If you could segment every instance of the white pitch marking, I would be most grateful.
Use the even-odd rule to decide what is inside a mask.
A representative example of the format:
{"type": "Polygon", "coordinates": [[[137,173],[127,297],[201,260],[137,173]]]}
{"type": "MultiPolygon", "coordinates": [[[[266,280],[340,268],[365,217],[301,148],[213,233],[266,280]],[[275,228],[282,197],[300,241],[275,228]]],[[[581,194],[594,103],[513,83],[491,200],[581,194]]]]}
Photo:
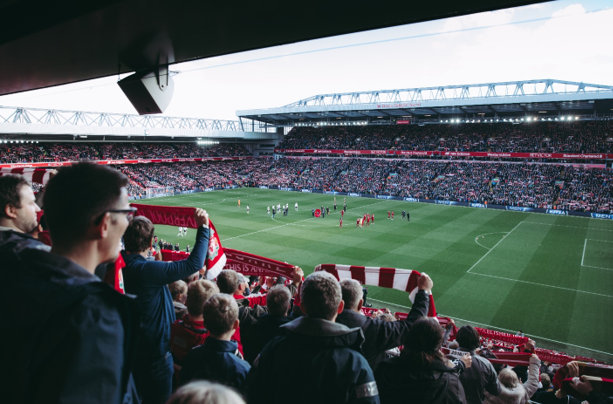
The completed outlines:
{"type": "MultiPolygon", "coordinates": [[[[534,335],[534,339],[539,339],[546,340],[552,342],[587,350],[613,356],[613,353],[606,352],[573,344],[566,342],[559,341],[547,338],[534,335]]],[[[438,313],[443,317],[448,317],[452,318],[468,323],[484,326],[490,328],[504,331],[514,333],[517,331],[515,330],[511,330],[469,320],[462,319],[457,317],[449,316],[438,313]]],[[[407,309],[411,309],[410,307],[396,304],[396,303],[387,302],[379,300],[372,298],[367,298],[370,300],[399,307],[402,307],[407,309]]]]}
{"type": "Polygon", "coordinates": [[[582,257],[581,266],[585,265],[584,264],[584,258],[586,249],[587,239],[585,239],[583,252],[582,257]]]}
{"type": "Polygon", "coordinates": [[[508,234],[508,232],[495,232],[491,233],[487,233],[478,235],[475,239],[475,242],[480,246],[489,250],[492,249],[485,246],[484,246],[478,242],[478,238],[482,236],[494,234],[508,234]]]}
{"type": "Polygon", "coordinates": [[[592,292],[575,289],[567,288],[539,283],[508,278],[497,276],[485,274],[475,273],[469,273],[472,275],[476,275],[488,277],[505,280],[522,283],[553,288],[570,291],[574,292],[583,293],[609,298],[613,298],[613,295],[608,295],[592,292]]]}
{"type": "MultiPolygon", "coordinates": [[[[476,266],[492,251],[506,238],[504,236],[503,238],[484,254],[467,272],[468,273],[476,266]]],[[[524,222],[522,221],[523,222],[519,222],[511,231],[506,234],[509,235],[510,235],[518,226],[524,222]]]]}
{"type": "Polygon", "coordinates": [[[586,227],[572,226],[562,225],[547,223],[525,221],[524,223],[529,224],[534,224],[545,225],[561,227],[572,228],[587,230],[604,231],[613,232],[613,230],[609,229],[603,229],[586,227]]]}

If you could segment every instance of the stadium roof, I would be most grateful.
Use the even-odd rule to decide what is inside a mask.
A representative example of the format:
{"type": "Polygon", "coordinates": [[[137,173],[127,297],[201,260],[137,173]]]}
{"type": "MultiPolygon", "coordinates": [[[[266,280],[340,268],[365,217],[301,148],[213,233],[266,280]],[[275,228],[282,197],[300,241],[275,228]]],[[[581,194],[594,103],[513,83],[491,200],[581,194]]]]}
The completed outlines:
{"type": "Polygon", "coordinates": [[[380,5],[366,0],[350,1],[311,0],[303,3],[290,3],[284,0],[217,2],[197,0],[172,1],[168,0],[6,0],[0,2],[0,13],[3,17],[0,32],[0,95],[36,89],[136,71],[148,70],[161,64],[182,62],[319,38],[513,7],[542,2],[547,0],[472,0],[419,2],[400,0],[393,0],[380,5]]]}
{"type": "Polygon", "coordinates": [[[279,126],[296,126],[323,123],[371,124],[384,123],[394,123],[400,120],[413,120],[437,122],[444,119],[478,117],[501,117],[535,115],[611,115],[613,108],[613,86],[545,79],[523,81],[430,87],[317,95],[277,108],[237,111],[238,118],[247,118],[279,126]]]}

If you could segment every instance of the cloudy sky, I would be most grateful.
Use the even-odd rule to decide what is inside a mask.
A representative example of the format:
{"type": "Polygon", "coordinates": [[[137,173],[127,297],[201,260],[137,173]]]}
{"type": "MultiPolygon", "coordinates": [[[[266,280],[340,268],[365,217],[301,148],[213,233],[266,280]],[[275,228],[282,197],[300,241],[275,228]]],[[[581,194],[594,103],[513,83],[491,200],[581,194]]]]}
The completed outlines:
{"type": "MultiPolygon", "coordinates": [[[[610,0],[576,1],[564,0],[541,4],[316,40],[175,65],[170,69],[176,72],[174,97],[164,115],[171,116],[236,119],[236,110],[277,107],[314,95],[340,92],[389,89],[549,78],[590,83],[613,85],[613,53],[610,48],[613,35],[613,4],[610,0]]],[[[105,112],[136,113],[117,85],[117,76],[104,79],[1,97],[0,105],[105,112]]]]}

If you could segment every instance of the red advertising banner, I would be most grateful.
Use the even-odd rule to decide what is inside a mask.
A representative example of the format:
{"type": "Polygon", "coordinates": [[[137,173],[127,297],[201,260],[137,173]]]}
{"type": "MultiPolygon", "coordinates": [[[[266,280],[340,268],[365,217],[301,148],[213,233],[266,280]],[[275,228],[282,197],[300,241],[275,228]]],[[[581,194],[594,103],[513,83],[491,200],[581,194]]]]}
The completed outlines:
{"type": "Polygon", "coordinates": [[[398,120],[397,119],[396,124],[400,125],[401,124],[409,124],[412,122],[409,120],[398,120]]]}
{"type": "MultiPolygon", "coordinates": [[[[179,158],[157,159],[136,159],[114,160],[105,160],[91,161],[94,163],[101,165],[137,164],[160,163],[194,162],[215,161],[226,161],[252,159],[252,156],[243,156],[239,157],[214,157],[192,158],[179,158]]],[[[0,164],[0,168],[33,168],[56,167],[68,166],[77,163],[76,161],[66,161],[64,162],[44,162],[22,163],[12,163],[0,164]]]]}
{"type": "Polygon", "coordinates": [[[350,154],[373,155],[399,155],[430,156],[469,157],[511,158],[564,159],[594,159],[598,160],[613,159],[613,154],[597,153],[588,154],[574,153],[510,153],[488,152],[467,152],[445,151],[421,151],[399,150],[328,150],[306,149],[276,149],[275,153],[296,153],[319,154],[350,154]]]}

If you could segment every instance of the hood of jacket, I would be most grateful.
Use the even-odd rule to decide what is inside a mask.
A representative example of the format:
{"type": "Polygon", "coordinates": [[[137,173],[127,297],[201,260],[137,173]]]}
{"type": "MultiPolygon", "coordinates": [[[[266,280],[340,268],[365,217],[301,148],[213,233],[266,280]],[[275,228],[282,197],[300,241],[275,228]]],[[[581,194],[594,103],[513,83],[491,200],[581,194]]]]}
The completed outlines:
{"type": "Polygon", "coordinates": [[[361,347],[364,341],[364,336],[361,328],[350,328],[341,324],[322,319],[314,318],[303,316],[280,327],[285,330],[288,337],[299,341],[303,344],[310,345],[316,345],[323,348],[346,347],[361,352],[361,347]]]}
{"type": "Polygon", "coordinates": [[[501,392],[498,396],[494,396],[486,392],[486,402],[494,404],[508,404],[527,403],[529,399],[526,392],[525,388],[520,384],[513,388],[508,388],[501,384],[501,392]]]}
{"type": "Polygon", "coordinates": [[[405,395],[411,398],[410,402],[423,403],[434,403],[443,402],[450,388],[450,375],[454,373],[454,369],[448,367],[442,362],[437,360],[433,361],[429,367],[425,368],[414,367],[408,362],[406,356],[401,356],[385,360],[380,364],[376,374],[377,383],[384,386],[380,388],[380,392],[383,388],[387,391],[392,391],[401,396],[405,395]]]}

